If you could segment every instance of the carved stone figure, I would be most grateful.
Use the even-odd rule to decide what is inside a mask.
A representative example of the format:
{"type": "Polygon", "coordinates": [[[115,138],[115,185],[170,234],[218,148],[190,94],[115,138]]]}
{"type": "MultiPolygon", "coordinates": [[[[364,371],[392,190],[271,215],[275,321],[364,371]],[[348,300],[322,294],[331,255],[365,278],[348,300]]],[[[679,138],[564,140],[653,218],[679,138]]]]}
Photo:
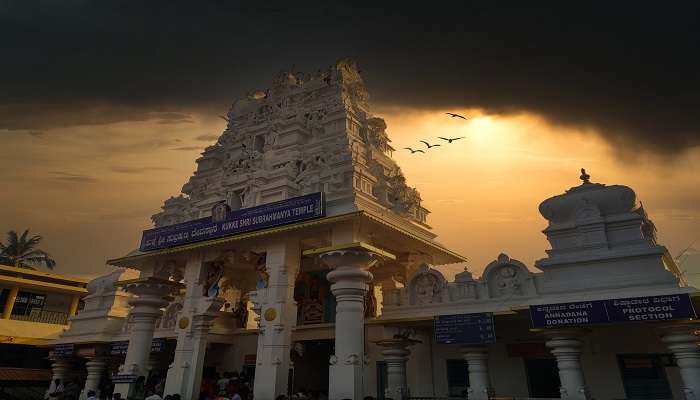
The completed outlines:
{"type": "Polygon", "coordinates": [[[522,293],[520,285],[520,281],[518,277],[518,271],[514,266],[506,265],[499,270],[496,276],[496,286],[497,286],[499,295],[521,294],[522,293]]]}

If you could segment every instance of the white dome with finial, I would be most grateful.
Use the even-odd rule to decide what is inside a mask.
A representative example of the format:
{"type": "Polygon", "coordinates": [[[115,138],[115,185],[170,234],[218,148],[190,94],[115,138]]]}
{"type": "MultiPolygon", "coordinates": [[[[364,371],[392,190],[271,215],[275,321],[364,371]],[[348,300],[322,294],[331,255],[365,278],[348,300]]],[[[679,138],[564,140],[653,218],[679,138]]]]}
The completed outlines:
{"type": "Polygon", "coordinates": [[[550,222],[550,226],[554,225],[572,223],[584,217],[598,216],[602,217],[633,212],[638,206],[635,192],[629,187],[622,185],[614,185],[608,186],[603,184],[590,182],[590,177],[582,167],[580,179],[584,182],[580,185],[569,189],[563,194],[552,197],[542,202],[539,207],[540,214],[550,222]]]}

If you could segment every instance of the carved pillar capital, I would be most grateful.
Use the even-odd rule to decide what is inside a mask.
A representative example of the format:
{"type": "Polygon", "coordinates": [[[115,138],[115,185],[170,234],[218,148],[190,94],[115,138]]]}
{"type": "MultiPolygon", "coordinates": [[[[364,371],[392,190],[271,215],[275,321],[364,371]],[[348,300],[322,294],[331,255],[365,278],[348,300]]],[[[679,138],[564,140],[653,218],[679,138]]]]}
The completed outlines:
{"type": "Polygon", "coordinates": [[[700,342],[700,323],[688,322],[683,323],[674,323],[663,325],[660,329],[662,333],[661,339],[672,353],[679,368],[683,383],[683,391],[686,400],[695,400],[700,399],[700,347],[698,346],[700,342]]]}

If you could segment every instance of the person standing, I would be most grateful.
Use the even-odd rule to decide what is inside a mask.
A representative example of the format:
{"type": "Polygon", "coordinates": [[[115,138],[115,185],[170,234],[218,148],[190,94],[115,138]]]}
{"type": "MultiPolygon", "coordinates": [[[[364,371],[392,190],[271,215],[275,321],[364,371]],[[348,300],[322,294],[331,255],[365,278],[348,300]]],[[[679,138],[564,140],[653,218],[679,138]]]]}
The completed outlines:
{"type": "Polygon", "coordinates": [[[61,380],[62,379],[57,378],[53,381],[52,381],[44,397],[46,399],[52,399],[50,400],[59,399],[63,398],[64,387],[61,380]]]}

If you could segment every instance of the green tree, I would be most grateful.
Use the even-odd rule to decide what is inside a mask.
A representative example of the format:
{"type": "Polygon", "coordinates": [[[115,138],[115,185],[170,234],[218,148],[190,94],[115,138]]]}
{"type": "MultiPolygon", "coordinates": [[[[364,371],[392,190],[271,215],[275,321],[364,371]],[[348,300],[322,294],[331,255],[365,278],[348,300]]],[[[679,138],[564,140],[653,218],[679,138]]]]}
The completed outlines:
{"type": "Polygon", "coordinates": [[[56,263],[47,252],[37,248],[42,239],[41,235],[34,235],[30,237],[28,228],[20,237],[16,231],[9,231],[7,234],[7,243],[0,243],[0,263],[22,268],[28,268],[33,269],[33,265],[43,265],[50,269],[54,269],[56,263]]]}

